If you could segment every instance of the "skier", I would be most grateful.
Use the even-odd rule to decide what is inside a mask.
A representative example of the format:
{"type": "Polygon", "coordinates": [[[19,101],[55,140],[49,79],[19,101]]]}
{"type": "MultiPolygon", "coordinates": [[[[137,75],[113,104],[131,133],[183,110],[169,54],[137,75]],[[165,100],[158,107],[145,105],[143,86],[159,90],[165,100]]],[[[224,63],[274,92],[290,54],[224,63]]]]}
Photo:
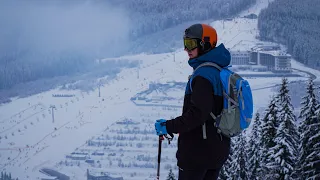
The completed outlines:
{"type": "MultiPolygon", "coordinates": [[[[173,133],[179,133],[178,142],[178,149],[176,154],[177,162],[179,169],[179,180],[209,180],[217,179],[222,166],[229,156],[230,146],[230,138],[226,137],[219,133],[210,114],[211,111],[216,117],[221,113],[223,106],[222,84],[220,80],[219,70],[211,67],[201,67],[195,73],[191,82],[189,78],[186,88],[184,98],[183,110],[182,115],[170,120],[160,119],[156,120],[155,127],[157,136],[173,133]]],[[[183,37],[185,50],[188,54],[189,58],[188,63],[193,69],[197,68],[201,64],[207,62],[213,62],[217,64],[221,67],[225,67],[229,65],[231,59],[229,51],[221,44],[216,47],[217,41],[217,34],[214,28],[205,24],[195,24],[186,29],[183,37]]]]}

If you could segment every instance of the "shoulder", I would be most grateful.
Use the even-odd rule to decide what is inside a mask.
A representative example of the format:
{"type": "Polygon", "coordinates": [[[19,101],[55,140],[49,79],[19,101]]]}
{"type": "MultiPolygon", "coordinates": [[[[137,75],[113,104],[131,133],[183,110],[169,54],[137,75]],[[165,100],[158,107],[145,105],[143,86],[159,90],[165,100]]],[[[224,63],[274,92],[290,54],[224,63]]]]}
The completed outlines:
{"type": "MultiPolygon", "coordinates": [[[[192,87],[195,83],[196,82],[202,81],[203,83],[207,82],[210,83],[211,87],[212,87],[215,94],[216,95],[222,96],[222,86],[220,78],[220,71],[214,67],[208,66],[203,66],[205,67],[200,67],[200,68],[196,70],[191,78],[191,82],[190,87],[193,88],[192,87]]],[[[202,83],[198,83],[202,86],[205,86],[200,84],[202,83]]],[[[197,82],[196,84],[198,84],[197,82]]],[[[190,90],[192,91],[192,89],[190,90]]]]}
{"type": "Polygon", "coordinates": [[[212,83],[216,83],[218,79],[219,81],[220,79],[220,72],[217,68],[209,66],[203,66],[205,67],[201,67],[194,72],[193,77],[194,78],[198,76],[200,76],[208,80],[212,83]]]}

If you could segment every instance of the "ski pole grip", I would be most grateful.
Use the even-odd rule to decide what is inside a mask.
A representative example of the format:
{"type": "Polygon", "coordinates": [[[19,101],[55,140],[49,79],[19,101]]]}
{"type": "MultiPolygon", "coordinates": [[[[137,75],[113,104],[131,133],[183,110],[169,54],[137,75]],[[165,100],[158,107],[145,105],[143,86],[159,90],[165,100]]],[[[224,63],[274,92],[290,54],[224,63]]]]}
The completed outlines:
{"type": "Polygon", "coordinates": [[[159,135],[159,142],[163,140],[164,140],[164,135],[159,135]]]}

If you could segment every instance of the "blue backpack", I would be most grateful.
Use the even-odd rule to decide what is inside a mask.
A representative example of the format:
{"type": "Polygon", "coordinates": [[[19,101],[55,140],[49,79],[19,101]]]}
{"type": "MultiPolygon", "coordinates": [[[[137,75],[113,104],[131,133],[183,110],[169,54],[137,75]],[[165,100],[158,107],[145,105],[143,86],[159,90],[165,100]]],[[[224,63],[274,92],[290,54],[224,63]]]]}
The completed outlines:
{"type": "MultiPolygon", "coordinates": [[[[251,122],[253,111],[253,103],[252,92],[249,83],[239,75],[235,73],[226,67],[222,68],[216,64],[211,62],[203,63],[196,68],[191,76],[191,79],[195,71],[200,68],[204,66],[210,66],[214,67],[220,71],[220,77],[223,87],[223,109],[220,115],[216,116],[211,112],[210,115],[216,121],[214,123],[218,130],[218,132],[228,137],[232,137],[236,136],[241,133],[244,129],[248,128],[251,122]]],[[[206,140],[206,128],[204,123],[203,128],[203,136],[206,140]]],[[[190,84],[190,90],[191,88],[191,82],[190,84]]]]}

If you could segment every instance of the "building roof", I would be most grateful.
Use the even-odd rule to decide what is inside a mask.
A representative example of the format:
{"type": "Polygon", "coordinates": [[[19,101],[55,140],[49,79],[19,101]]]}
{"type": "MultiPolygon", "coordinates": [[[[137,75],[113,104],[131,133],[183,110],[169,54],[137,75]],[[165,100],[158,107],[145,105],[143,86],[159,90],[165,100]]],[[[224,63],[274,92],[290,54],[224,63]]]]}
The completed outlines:
{"type": "Polygon", "coordinates": [[[269,54],[276,57],[291,57],[291,55],[290,55],[285,52],[277,50],[272,50],[274,51],[259,51],[259,53],[269,54]]]}
{"type": "Polygon", "coordinates": [[[73,154],[69,155],[67,155],[67,157],[74,158],[85,158],[89,156],[87,155],[73,154]]]}
{"type": "Polygon", "coordinates": [[[40,174],[38,177],[38,178],[48,180],[56,180],[57,178],[58,177],[52,176],[51,176],[44,174],[40,174]]]}
{"type": "Polygon", "coordinates": [[[111,177],[114,176],[109,173],[107,172],[102,172],[99,170],[95,169],[91,169],[90,172],[87,168],[87,176],[98,178],[102,178],[108,180],[123,180],[123,178],[121,177],[111,177]]]}
{"type": "Polygon", "coordinates": [[[237,54],[235,53],[251,52],[258,52],[266,54],[269,54],[273,56],[280,57],[291,57],[291,55],[283,51],[281,51],[281,48],[279,44],[270,42],[258,42],[258,43],[251,41],[241,40],[243,41],[241,41],[229,49],[230,53],[237,54]]]}

